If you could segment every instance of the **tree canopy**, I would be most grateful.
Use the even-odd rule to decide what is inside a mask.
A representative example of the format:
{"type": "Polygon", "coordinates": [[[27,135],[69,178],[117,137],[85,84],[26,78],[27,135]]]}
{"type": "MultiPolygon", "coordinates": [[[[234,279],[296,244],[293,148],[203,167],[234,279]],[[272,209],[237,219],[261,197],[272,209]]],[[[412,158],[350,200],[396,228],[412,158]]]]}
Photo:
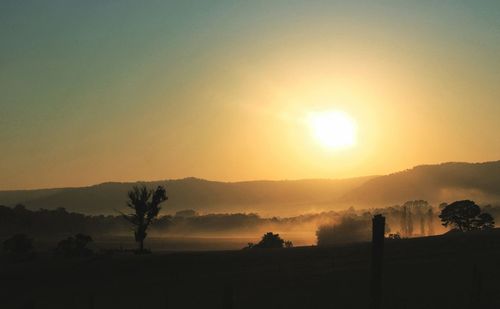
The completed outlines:
{"type": "Polygon", "coordinates": [[[139,244],[139,251],[144,252],[144,240],[147,235],[146,230],[152,222],[158,215],[161,209],[160,204],[168,199],[165,188],[159,185],[155,190],[151,190],[144,186],[139,187],[135,186],[128,193],[129,200],[126,205],[134,211],[132,214],[123,214],[124,218],[134,225],[134,231],[135,239],[139,244]]]}
{"type": "Polygon", "coordinates": [[[265,249],[278,248],[283,248],[285,245],[288,249],[289,248],[293,247],[293,243],[290,241],[285,241],[285,240],[281,238],[279,234],[275,234],[271,232],[267,232],[269,233],[264,234],[260,242],[256,244],[250,243],[249,243],[247,248],[261,248],[265,249]]]}
{"type": "Polygon", "coordinates": [[[461,201],[457,201],[445,206],[442,210],[439,216],[443,226],[448,227],[450,226],[464,232],[474,230],[494,228],[494,221],[492,216],[488,213],[482,212],[479,206],[474,202],[470,200],[463,200],[461,201]]]}

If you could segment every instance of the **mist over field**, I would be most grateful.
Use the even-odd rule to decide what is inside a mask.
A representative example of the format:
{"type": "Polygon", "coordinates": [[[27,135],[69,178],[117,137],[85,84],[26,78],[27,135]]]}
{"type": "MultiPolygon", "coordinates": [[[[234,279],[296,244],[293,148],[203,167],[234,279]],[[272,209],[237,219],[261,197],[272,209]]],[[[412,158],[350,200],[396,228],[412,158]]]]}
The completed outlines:
{"type": "Polygon", "coordinates": [[[500,183],[500,161],[475,164],[465,163],[450,163],[422,166],[390,175],[337,180],[262,181],[227,183],[210,181],[193,178],[142,183],[109,183],[88,187],[0,192],[0,205],[4,205],[0,232],[3,238],[16,231],[24,231],[41,238],[55,238],[78,233],[86,233],[106,242],[111,241],[117,246],[133,245],[129,225],[121,216],[119,212],[125,211],[126,193],[133,185],[144,184],[152,188],[161,185],[165,186],[169,197],[149,232],[154,247],[167,248],[165,242],[172,241],[188,244],[189,249],[207,249],[214,248],[233,249],[243,247],[249,242],[257,242],[264,233],[271,231],[279,234],[296,245],[313,245],[318,243],[318,235],[328,235],[328,227],[336,226],[334,243],[369,241],[370,235],[371,215],[382,212],[387,218],[387,233],[403,233],[401,218],[404,208],[413,209],[413,231],[404,237],[425,236],[439,234],[448,231],[439,223],[440,204],[463,199],[473,199],[484,207],[488,207],[495,219],[500,220],[498,212],[500,189],[496,184],[500,183]],[[213,240],[212,244],[204,245],[198,239],[213,240]],[[409,205],[414,201],[426,201],[425,205],[409,205]]]}
{"type": "Polygon", "coordinates": [[[157,309],[282,309],[336,308],[349,309],[500,309],[500,120],[500,0],[454,1],[293,0],[255,1],[242,0],[82,1],[0,1],[0,309],[157,309]]]}

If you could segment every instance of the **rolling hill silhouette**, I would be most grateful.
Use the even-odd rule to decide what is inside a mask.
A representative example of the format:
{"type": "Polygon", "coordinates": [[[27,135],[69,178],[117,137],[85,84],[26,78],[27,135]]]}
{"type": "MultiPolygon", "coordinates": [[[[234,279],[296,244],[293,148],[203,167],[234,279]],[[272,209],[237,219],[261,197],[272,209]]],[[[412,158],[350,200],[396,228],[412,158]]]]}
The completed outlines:
{"type": "Polygon", "coordinates": [[[480,163],[457,163],[453,162],[436,165],[421,165],[408,170],[384,176],[381,176],[368,180],[360,186],[345,194],[338,202],[369,207],[389,206],[389,205],[401,203],[407,200],[423,199],[433,203],[448,202],[461,199],[472,199],[484,203],[492,203],[500,201],[500,161],[480,163]]]}
{"type": "Polygon", "coordinates": [[[310,211],[329,209],[332,204],[345,193],[363,183],[372,177],[335,180],[311,179],[305,180],[263,181],[231,182],[221,182],[192,178],[148,182],[126,183],[105,183],[88,187],[35,190],[7,191],[0,191],[0,204],[11,206],[20,203],[31,209],[64,207],[68,210],[92,214],[116,214],[116,209],[123,209],[126,202],[126,193],[133,185],[144,184],[150,187],[161,185],[166,186],[169,199],[164,207],[164,213],[172,213],[179,210],[192,209],[205,213],[224,212],[257,212],[268,215],[288,215],[310,211]]]}
{"type": "Polygon", "coordinates": [[[386,206],[402,203],[407,200],[424,199],[432,203],[446,202],[466,198],[485,203],[500,201],[500,161],[482,163],[445,163],[437,165],[425,165],[388,175],[335,180],[319,179],[271,181],[221,182],[192,178],[148,182],[128,183],[107,183],[86,187],[32,190],[0,191],[0,204],[11,206],[20,203],[31,209],[64,207],[69,210],[90,214],[114,214],[116,209],[123,209],[126,201],[126,193],[133,185],[142,184],[152,187],[165,184],[170,199],[164,207],[164,213],[173,213],[178,210],[193,209],[203,213],[226,212],[257,212],[264,215],[277,215],[284,216],[316,211],[341,209],[351,206],[363,208],[386,206]]]}

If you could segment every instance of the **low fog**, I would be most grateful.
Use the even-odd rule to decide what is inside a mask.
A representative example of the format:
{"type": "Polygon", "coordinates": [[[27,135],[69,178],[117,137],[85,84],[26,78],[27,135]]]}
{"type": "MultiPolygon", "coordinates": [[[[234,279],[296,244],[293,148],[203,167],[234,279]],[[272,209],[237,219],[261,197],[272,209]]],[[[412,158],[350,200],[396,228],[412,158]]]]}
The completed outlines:
{"type": "MultiPolygon", "coordinates": [[[[371,219],[374,214],[383,214],[386,218],[386,233],[388,237],[397,237],[406,238],[441,234],[449,230],[442,226],[438,216],[441,208],[446,204],[433,205],[421,200],[416,200],[389,207],[372,209],[356,209],[352,207],[345,210],[313,213],[290,217],[264,217],[254,213],[208,214],[201,214],[192,209],[179,211],[172,215],[162,215],[149,227],[147,242],[150,246],[166,250],[185,249],[235,249],[243,247],[249,242],[257,242],[264,233],[271,232],[278,233],[285,239],[292,241],[295,246],[312,245],[331,245],[355,242],[369,241],[371,236],[371,219]],[[168,244],[175,240],[175,245],[168,244]],[[184,243],[190,245],[185,248],[184,243]]],[[[128,222],[119,215],[86,215],[69,212],[64,209],[31,211],[20,205],[13,207],[0,206],[0,237],[4,239],[16,233],[25,233],[50,247],[50,242],[78,233],[90,234],[96,241],[117,246],[133,247],[133,233],[128,222]]],[[[500,217],[500,206],[482,205],[482,209],[488,212],[498,221],[500,217]]]]}

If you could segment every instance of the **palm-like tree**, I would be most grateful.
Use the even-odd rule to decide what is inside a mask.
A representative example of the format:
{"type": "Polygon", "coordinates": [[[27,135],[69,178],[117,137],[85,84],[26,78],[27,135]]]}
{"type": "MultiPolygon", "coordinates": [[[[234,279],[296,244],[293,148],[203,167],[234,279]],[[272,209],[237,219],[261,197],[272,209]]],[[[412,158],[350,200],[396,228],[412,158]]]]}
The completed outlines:
{"type": "Polygon", "coordinates": [[[144,252],[144,240],[147,235],[146,231],[153,219],[157,217],[161,209],[160,204],[168,199],[165,188],[161,186],[159,186],[154,190],[147,189],[145,185],[140,187],[134,186],[131,191],[128,192],[128,199],[127,206],[135,211],[130,214],[126,214],[122,213],[122,216],[128,221],[134,225],[135,240],[139,243],[139,252],[144,252]]]}

